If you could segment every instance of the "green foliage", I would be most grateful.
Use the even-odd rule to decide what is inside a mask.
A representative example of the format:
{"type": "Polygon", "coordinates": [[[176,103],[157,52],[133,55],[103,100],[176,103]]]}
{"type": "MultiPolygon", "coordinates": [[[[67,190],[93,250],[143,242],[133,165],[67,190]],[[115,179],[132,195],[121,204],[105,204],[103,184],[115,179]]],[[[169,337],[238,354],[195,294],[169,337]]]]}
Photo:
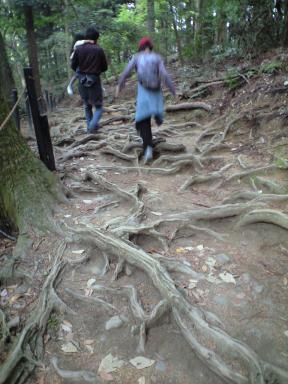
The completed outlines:
{"type": "Polygon", "coordinates": [[[260,68],[260,72],[263,73],[270,74],[274,74],[278,72],[282,67],[283,63],[282,62],[277,60],[272,60],[274,61],[266,62],[262,63],[261,67],[260,68]]]}
{"type": "Polygon", "coordinates": [[[224,77],[225,77],[225,83],[227,87],[231,90],[235,89],[237,87],[238,83],[238,76],[239,74],[236,68],[229,68],[226,73],[224,77]]]}
{"type": "Polygon", "coordinates": [[[57,313],[52,313],[47,323],[47,332],[48,332],[50,336],[55,337],[57,334],[59,330],[60,325],[60,321],[56,314],[57,313]]]}

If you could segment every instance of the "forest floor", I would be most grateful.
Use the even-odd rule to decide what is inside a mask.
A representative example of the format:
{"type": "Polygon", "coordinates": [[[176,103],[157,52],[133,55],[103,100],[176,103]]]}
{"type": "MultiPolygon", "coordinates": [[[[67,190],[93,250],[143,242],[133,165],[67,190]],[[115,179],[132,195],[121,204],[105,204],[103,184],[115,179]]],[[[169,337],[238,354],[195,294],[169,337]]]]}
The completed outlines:
{"type": "MultiPolygon", "coordinates": [[[[283,87],[288,67],[288,54],[273,52],[256,62],[234,65],[241,74],[234,84],[222,80],[228,69],[213,67],[192,68],[187,72],[170,66],[179,89],[179,101],[167,97],[166,104],[203,102],[212,107],[210,112],[201,108],[168,112],[162,127],[152,126],[155,143],[155,160],[149,165],[143,165],[141,145],[134,129],[133,116],[136,83],[130,80],[124,93],[116,100],[112,100],[113,88],[107,85],[106,107],[99,133],[87,137],[82,108],[77,97],[67,100],[49,116],[59,177],[71,193],[69,204],[61,206],[54,216],[65,225],[76,228],[83,223],[102,228],[129,240],[149,254],[175,261],[179,268],[171,269],[171,274],[178,289],[190,303],[215,315],[225,332],[249,346],[262,360],[284,369],[288,367],[288,226],[279,218],[270,218],[275,213],[288,214],[287,173],[288,119],[287,88],[283,87]],[[261,68],[261,63],[282,60],[282,69],[277,68],[270,73],[247,74],[247,68],[261,68]],[[239,207],[239,212],[204,217],[211,207],[232,207],[239,207]],[[177,214],[181,216],[199,209],[202,215],[199,219],[169,220],[177,214]],[[140,215],[132,216],[135,196],[142,202],[140,215]],[[210,81],[200,98],[188,98],[210,81]],[[196,85],[194,70],[203,75],[196,85]],[[185,274],[180,268],[190,267],[185,274]]],[[[26,382],[39,384],[106,382],[121,384],[221,384],[225,381],[211,371],[194,353],[182,334],[171,313],[166,313],[148,329],[144,350],[143,339],[139,341],[139,327],[162,298],[146,273],[135,266],[109,259],[101,252],[74,242],[65,249],[64,255],[70,262],[70,267],[65,268],[57,285],[57,293],[72,311],[61,314],[52,313],[45,335],[45,355],[43,363],[26,382]],[[132,359],[140,356],[145,358],[137,365],[132,359]]],[[[41,290],[53,258],[52,238],[43,237],[32,249],[23,266],[34,275],[33,287],[24,283],[1,287],[1,304],[9,318],[21,317],[14,333],[20,331],[41,290]]],[[[14,244],[8,240],[1,240],[0,257],[14,244]]]]}

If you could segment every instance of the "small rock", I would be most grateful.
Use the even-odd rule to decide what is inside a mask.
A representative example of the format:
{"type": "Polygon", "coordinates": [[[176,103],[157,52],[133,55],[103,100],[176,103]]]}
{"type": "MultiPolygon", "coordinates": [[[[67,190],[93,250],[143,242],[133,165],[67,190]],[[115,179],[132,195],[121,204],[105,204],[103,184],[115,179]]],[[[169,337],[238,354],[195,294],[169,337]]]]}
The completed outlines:
{"type": "Polygon", "coordinates": [[[226,297],[221,295],[216,295],[218,296],[215,296],[213,300],[216,304],[223,305],[227,305],[228,303],[228,301],[226,297]]]}
{"type": "Polygon", "coordinates": [[[131,268],[126,264],[125,267],[125,273],[127,276],[131,276],[133,272],[131,268]]]}
{"type": "Polygon", "coordinates": [[[105,324],[105,329],[108,330],[114,329],[116,328],[120,328],[124,323],[124,321],[120,316],[116,315],[109,319],[105,324]]]}
{"type": "Polygon", "coordinates": [[[215,256],[215,258],[218,264],[223,265],[229,263],[231,259],[230,256],[229,256],[225,254],[219,254],[215,256]]]}
{"type": "Polygon", "coordinates": [[[165,362],[161,361],[158,361],[155,366],[156,370],[163,372],[165,372],[167,367],[166,366],[165,362]]]}
{"type": "Polygon", "coordinates": [[[29,288],[26,284],[23,284],[19,285],[17,288],[16,286],[15,293],[19,294],[23,294],[27,292],[29,288]]]}

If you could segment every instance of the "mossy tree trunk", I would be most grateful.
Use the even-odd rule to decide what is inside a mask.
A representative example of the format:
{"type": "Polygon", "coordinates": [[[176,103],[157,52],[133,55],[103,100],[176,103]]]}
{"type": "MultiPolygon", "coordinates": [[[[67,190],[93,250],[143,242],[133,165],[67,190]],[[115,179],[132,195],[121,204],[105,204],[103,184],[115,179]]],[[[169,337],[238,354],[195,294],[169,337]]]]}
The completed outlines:
{"type": "MultiPolygon", "coordinates": [[[[18,229],[20,233],[25,232],[29,225],[35,227],[44,228],[49,218],[56,197],[60,195],[55,176],[36,158],[15,126],[13,119],[10,119],[0,132],[0,224],[7,223],[14,229],[18,229]]],[[[11,73],[5,51],[4,42],[2,38],[3,50],[0,57],[0,122],[2,123],[8,114],[10,109],[7,101],[7,93],[9,93],[9,88],[6,81],[11,77],[11,73]]]]}

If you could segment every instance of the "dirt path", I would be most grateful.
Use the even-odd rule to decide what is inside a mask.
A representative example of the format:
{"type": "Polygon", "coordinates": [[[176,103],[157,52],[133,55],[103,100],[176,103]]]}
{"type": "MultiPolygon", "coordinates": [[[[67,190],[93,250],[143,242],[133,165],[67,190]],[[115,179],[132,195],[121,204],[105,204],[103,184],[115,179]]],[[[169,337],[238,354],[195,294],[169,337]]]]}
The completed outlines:
{"type": "MultiPolygon", "coordinates": [[[[275,146],[282,143],[283,123],[280,113],[281,100],[268,108],[263,96],[263,103],[257,99],[257,105],[247,108],[239,101],[237,109],[232,107],[225,115],[218,116],[217,109],[211,114],[201,110],[169,113],[163,126],[153,129],[155,141],[155,158],[152,165],[144,167],[137,137],[131,119],[134,104],[129,100],[105,113],[102,120],[105,124],[99,132],[88,141],[85,133],[82,108],[59,108],[52,127],[59,173],[66,186],[71,192],[70,205],[63,206],[55,216],[65,225],[76,229],[83,224],[103,228],[133,243],[150,255],[167,258],[176,287],[190,303],[204,311],[216,315],[215,322],[232,337],[246,344],[264,361],[278,367],[287,368],[288,344],[287,290],[288,286],[288,247],[286,215],[283,220],[271,219],[271,211],[287,213],[287,167],[285,161],[275,158],[275,146]],[[218,207],[230,210],[211,216],[209,208],[218,207]],[[201,217],[187,216],[192,211],[201,211],[201,217]],[[231,206],[240,207],[238,212],[230,212],[231,206]],[[173,259],[178,267],[171,267],[173,259]]],[[[109,382],[125,384],[135,383],[208,384],[220,384],[226,382],[208,368],[191,349],[169,310],[147,329],[147,335],[139,339],[139,331],[144,317],[151,313],[162,297],[147,275],[140,269],[113,258],[87,244],[71,242],[62,255],[71,265],[64,270],[56,292],[71,310],[61,315],[55,314],[49,319],[45,342],[46,351],[44,365],[27,381],[31,383],[109,382]],[[122,361],[116,370],[99,369],[102,360],[110,354],[122,361]],[[137,356],[145,356],[149,367],[138,370],[130,361],[137,356]]],[[[38,254],[47,250],[52,239],[44,239],[37,249],[38,254]]]]}

